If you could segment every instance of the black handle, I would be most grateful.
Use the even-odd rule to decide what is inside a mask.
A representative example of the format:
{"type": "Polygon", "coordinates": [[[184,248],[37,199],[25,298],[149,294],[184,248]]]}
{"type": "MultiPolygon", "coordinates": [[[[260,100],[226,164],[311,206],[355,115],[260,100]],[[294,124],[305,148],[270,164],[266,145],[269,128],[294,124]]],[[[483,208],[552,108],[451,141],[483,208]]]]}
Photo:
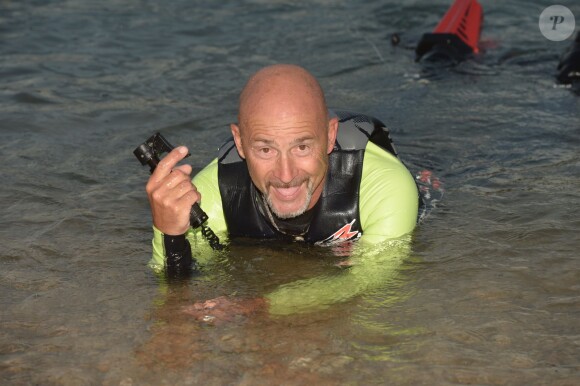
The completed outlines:
{"type": "Polygon", "coordinates": [[[208,220],[208,216],[201,208],[198,203],[194,203],[191,208],[190,213],[190,224],[194,229],[200,226],[202,226],[203,223],[208,220]]]}

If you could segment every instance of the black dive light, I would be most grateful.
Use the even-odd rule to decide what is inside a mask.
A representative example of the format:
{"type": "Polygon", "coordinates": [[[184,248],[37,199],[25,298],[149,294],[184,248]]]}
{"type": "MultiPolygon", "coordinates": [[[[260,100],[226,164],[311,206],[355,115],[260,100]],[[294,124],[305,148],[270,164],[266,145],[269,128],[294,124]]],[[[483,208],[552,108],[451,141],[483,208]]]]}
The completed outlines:
{"type": "MultiPolygon", "coordinates": [[[[135,156],[139,159],[143,166],[148,165],[150,166],[150,171],[152,174],[160,160],[161,154],[170,152],[174,148],[160,133],[156,133],[137,148],[134,151],[135,156]]],[[[190,156],[189,152],[184,158],[190,156]]]]}

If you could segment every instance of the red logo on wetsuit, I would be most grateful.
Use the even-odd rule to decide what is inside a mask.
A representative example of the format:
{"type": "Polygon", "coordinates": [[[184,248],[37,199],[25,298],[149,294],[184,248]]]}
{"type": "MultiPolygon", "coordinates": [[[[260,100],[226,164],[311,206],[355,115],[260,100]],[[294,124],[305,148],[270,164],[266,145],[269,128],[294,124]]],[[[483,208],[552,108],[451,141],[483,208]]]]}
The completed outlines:
{"type": "Polygon", "coordinates": [[[338,230],[333,234],[327,238],[317,243],[322,244],[333,244],[356,239],[360,237],[361,233],[358,231],[351,231],[352,227],[356,220],[356,218],[338,230]]]}

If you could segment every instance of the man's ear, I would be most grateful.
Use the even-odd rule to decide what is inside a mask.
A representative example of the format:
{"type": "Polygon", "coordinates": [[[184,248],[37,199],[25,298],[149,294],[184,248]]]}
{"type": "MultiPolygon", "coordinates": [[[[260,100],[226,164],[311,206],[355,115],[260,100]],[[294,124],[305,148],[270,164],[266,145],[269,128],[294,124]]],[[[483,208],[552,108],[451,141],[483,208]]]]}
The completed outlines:
{"type": "Polygon", "coordinates": [[[335,118],[330,119],[328,123],[328,135],[327,154],[330,154],[334,148],[335,143],[337,135],[339,123],[337,117],[333,117],[335,118]]]}
{"type": "Polygon", "coordinates": [[[243,152],[240,130],[239,126],[233,123],[230,126],[233,138],[238,152],[241,158],[245,159],[244,150],[243,152]]]}

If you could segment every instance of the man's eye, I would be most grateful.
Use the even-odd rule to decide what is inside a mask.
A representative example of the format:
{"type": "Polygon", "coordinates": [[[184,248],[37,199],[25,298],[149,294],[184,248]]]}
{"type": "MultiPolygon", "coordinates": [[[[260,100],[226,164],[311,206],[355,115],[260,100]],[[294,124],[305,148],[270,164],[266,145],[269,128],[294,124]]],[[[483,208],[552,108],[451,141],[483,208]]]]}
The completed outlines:
{"type": "Polygon", "coordinates": [[[309,153],[310,151],[310,146],[305,144],[301,144],[296,146],[294,152],[298,155],[305,155],[309,153]]]}
{"type": "Polygon", "coordinates": [[[274,149],[270,147],[258,147],[256,150],[256,152],[257,156],[266,159],[268,159],[275,156],[275,154],[276,154],[274,149]]]}

